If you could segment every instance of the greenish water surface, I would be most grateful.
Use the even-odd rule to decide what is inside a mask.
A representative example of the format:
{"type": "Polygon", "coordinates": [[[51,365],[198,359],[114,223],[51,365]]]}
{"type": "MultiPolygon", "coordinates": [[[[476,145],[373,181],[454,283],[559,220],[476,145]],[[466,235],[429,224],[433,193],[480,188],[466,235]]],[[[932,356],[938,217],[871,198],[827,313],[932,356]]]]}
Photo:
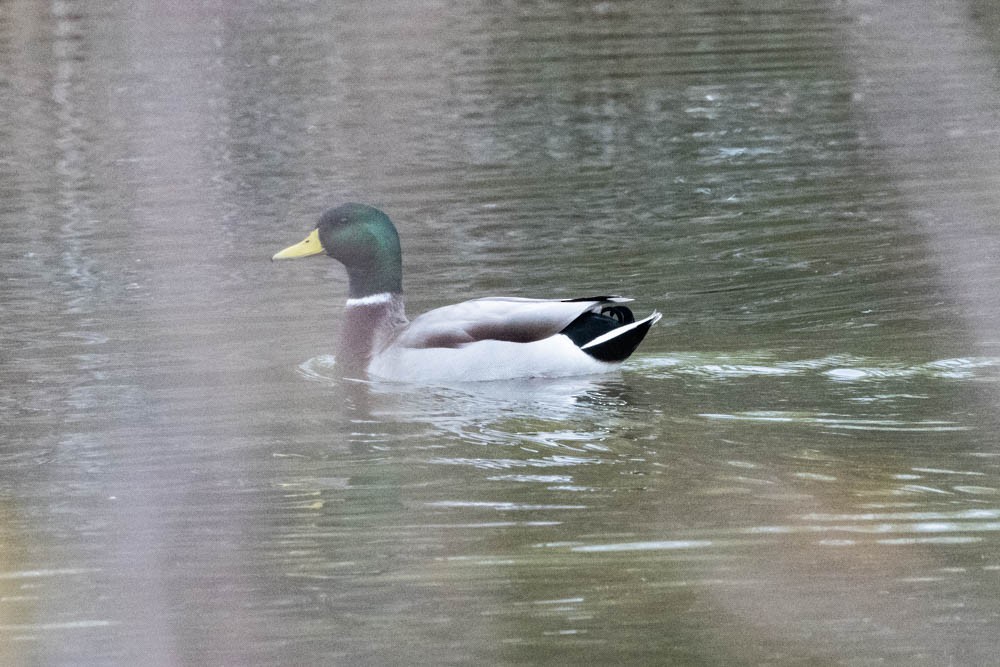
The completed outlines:
{"type": "Polygon", "coordinates": [[[998,205],[1000,27],[986,3],[750,2],[419,2],[401,3],[4,3],[0,9],[0,660],[10,665],[400,664],[990,664],[1000,650],[1000,489],[997,429],[1000,305],[998,205]],[[347,280],[334,261],[269,263],[270,254],[301,238],[325,206],[360,200],[384,208],[400,227],[410,314],[473,296],[630,295],[639,314],[658,309],[665,315],[623,370],[608,376],[430,387],[342,381],[332,357],[347,280]]]}

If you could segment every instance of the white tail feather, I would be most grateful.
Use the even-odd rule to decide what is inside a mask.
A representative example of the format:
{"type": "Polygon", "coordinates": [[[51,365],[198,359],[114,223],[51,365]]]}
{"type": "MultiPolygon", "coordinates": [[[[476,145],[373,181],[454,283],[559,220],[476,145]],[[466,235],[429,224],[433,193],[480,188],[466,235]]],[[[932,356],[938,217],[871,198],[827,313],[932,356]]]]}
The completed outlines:
{"type": "Polygon", "coordinates": [[[649,322],[651,324],[656,322],[662,317],[661,313],[654,311],[652,314],[643,319],[614,329],[593,339],[580,348],[584,350],[593,346],[599,345],[605,342],[637,328],[649,322]]]}

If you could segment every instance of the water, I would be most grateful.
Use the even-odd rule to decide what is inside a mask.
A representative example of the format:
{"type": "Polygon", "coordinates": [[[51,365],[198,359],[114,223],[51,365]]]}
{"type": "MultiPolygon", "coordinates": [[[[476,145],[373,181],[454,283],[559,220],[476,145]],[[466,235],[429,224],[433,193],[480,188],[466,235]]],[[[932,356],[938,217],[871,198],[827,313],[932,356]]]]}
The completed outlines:
{"type": "Polygon", "coordinates": [[[986,664],[996,659],[998,611],[997,302],[997,24],[983,2],[886,9],[865,3],[498,3],[317,4],[7,3],[0,10],[0,285],[0,662],[7,664],[512,664],[517,663],[778,664],[986,664]],[[473,295],[560,296],[617,292],[635,297],[636,311],[666,313],[622,372],[603,377],[428,387],[342,381],[331,356],[347,279],[334,261],[270,264],[272,253],[301,238],[324,207],[350,199],[382,206],[400,226],[410,314],[473,295]]]}

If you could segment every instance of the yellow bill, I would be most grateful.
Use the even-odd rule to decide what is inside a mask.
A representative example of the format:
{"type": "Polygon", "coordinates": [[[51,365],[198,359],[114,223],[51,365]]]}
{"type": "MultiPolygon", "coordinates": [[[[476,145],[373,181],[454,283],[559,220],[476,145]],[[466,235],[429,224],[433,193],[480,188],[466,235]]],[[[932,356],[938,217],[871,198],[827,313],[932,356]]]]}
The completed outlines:
{"type": "Polygon", "coordinates": [[[305,257],[320,254],[325,252],[320,241],[318,229],[314,229],[305,240],[284,249],[273,256],[271,260],[287,259],[305,257]]]}

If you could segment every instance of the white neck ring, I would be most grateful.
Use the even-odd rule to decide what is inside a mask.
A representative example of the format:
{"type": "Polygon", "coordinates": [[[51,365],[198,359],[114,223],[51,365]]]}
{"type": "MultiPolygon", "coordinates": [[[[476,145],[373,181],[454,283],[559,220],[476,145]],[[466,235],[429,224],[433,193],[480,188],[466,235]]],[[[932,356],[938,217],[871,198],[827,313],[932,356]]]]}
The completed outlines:
{"type": "Polygon", "coordinates": [[[381,293],[373,294],[358,298],[350,298],[345,302],[345,307],[352,307],[378,305],[390,302],[392,299],[392,294],[388,292],[381,293]]]}

